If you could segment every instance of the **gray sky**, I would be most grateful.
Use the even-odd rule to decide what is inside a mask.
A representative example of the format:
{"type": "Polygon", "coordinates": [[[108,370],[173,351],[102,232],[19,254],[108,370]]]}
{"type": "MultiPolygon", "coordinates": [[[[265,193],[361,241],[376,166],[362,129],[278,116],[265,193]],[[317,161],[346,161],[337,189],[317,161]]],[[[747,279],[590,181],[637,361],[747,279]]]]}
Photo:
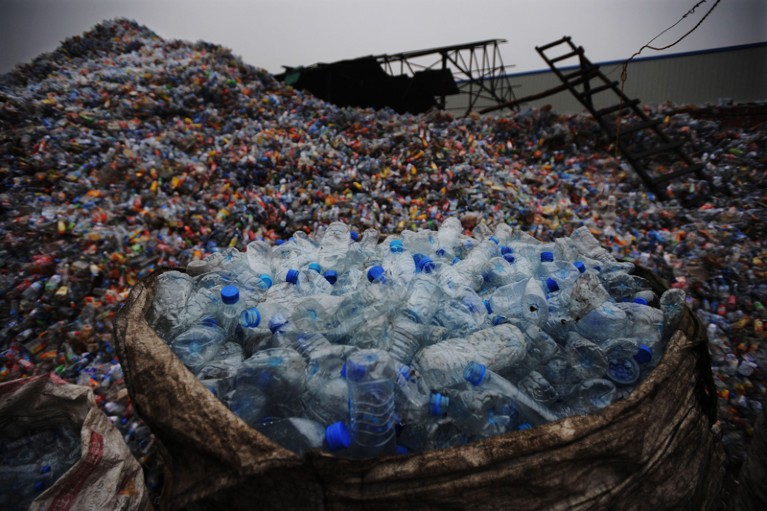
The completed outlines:
{"type": "MultiPolygon", "coordinates": [[[[274,73],[282,72],[282,65],[306,65],[380,53],[393,53],[498,38],[509,41],[500,47],[505,65],[515,65],[509,72],[537,70],[546,67],[534,48],[569,34],[592,61],[625,59],[687,12],[699,0],[207,0],[0,0],[0,73],[11,70],[16,63],[27,62],[43,52],[53,51],[64,38],[79,34],[106,18],[125,17],[136,20],[166,39],[203,40],[228,47],[246,62],[274,73]]],[[[664,53],[676,53],[767,41],[767,0],[722,0],[714,11],[690,37],[664,53]]],[[[654,42],[657,46],[669,44],[695,25],[716,0],[708,0],[676,27],[654,42]]],[[[645,49],[641,56],[658,56],[659,52],[645,49]]]]}

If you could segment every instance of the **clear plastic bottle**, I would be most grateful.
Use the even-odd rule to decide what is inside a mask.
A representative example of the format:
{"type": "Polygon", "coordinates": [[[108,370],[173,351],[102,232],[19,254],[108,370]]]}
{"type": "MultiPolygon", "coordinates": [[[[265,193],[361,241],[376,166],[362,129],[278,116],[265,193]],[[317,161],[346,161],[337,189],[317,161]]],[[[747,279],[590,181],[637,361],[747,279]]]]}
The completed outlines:
{"type": "Polygon", "coordinates": [[[321,239],[318,256],[318,261],[323,270],[332,269],[342,273],[346,267],[346,259],[350,248],[351,242],[350,231],[348,226],[342,222],[333,222],[327,228],[321,239]]]}
{"type": "Polygon", "coordinates": [[[231,285],[227,285],[222,288],[220,292],[221,301],[221,305],[217,313],[217,319],[219,324],[226,334],[228,338],[233,339],[237,337],[237,329],[239,325],[240,314],[244,309],[244,303],[241,302],[239,289],[235,286],[231,285]]]}
{"type": "Polygon", "coordinates": [[[346,376],[349,387],[350,426],[352,441],[351,449],[353,457],[368,458],[394,453],[396,449],[394,387],[397,376],[392,359],[387,352],[375,349],[367,349],[355,352],[347,359],[346,376]]]}
{"type": "Polygon", "coordinates": [[[246,248],[246,256],[249,268],[256,275],[269,277],[270,281],[274,280],[272,272],[272,246],[268,243],[262,240],[256,240],[249,243],[246,248]]]}
{"type": "Polygon", "coordinates": [[[493,313],[502,315],[512,321],[522,321],[540,326],[545,324],[548,319],[549,309],[545,294],[537,280],[520,273],[515,281],[511,283],[496,289],[487,301],[493,313]]]}
{"type": "Polygon", "coordinates": [[[391,275],[395,280],[404,285],[408,285],[413,278],[416,272],[416,266],[412,256],[409,252],[404,250],[403,244],[401,240],[396,239],[389,242],[389,251],[382,259],[382,265],[391,275]]]}
{"type": "Polygon", "coordinates": [[[495,390],[507,396],[519,407],[525,417],[535,425],[553,421],[559,418],[554,412],[522,391],[515,385],[495,372],[489,369],[486,365],[474,361],[470,361],[465,367],[463,374],[464,379],[475,387],[481,387],[482,389],[495,390]]]}
{"type": "Polygon", "coordinates": [[[335,453],[342,452],[349,447],[351,439],[350,433],[346,424],[340,421],[326,426],[310,419],[299,417],[291,417],[287,418],[277,419],[272,418],[258,422],[254,427],[259,431],[281,446],[301,456],[310,450],[322,449],[335,453]]]}
{"type": "Polygon", "coordinates": [[[196,374],[202,366],[216,356],[226,340],[226,334],[213,317],[207,316],[187,330],[175,337],[170,343],[170,347],[176,355],[190,370],[196,374]]]}
{"type": "Polygon", "coordinates": [[[301,397],[305,389],[305,363],[303,357],[292,348],[275,348],[257,352],[242,363],[234,379],[234,387],[229,403],[230,409],[249,424],[254,426],[262,417],[288,417],[301,416],[303,412],[301,397]]]}
{"type": "Polygon", "coordinates": [[[448,339],[422,349],[415,356],[412,365],[422,376],[427,386],[432,390],[438,390],[461,382],[463,378],[463,370],[470,361],[479,361],[494,370],[502,370],[522,363],[526,357],[527,343],[522,333],[516,326],[509,324],[501,324],[475,332],[467,336],[448,339]]]}
{"type": "Polygon", "coordinates": [[[440,257],[446,257],[451,258],[458,255],[458,248],[462,243],[464,235],[463,227],[459,219],[455,217],[447,217],[441,224],[437,232],[437,247],[436,254],[440,257]]]}
{"type": "Polygon", "coordinates": [[[429,324],[432,320],[437,310],[442,299],[442,292],[433,274],[422,272],[415,276],[411,284],[408,297],[404,307],[404,313],[409,316],[412,320],[424,324],[429,324]]]}

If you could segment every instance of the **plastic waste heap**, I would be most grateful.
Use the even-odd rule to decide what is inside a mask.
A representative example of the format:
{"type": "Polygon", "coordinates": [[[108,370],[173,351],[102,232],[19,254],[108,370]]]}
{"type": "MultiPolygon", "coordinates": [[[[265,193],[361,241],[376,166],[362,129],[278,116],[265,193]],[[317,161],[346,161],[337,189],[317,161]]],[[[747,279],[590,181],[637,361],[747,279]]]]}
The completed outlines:
{"type": "Polygon", "coordinates": [[[434,232],[423,231],[388,237],[371,245],[371,235],[356,240],[346,225],[337,221],[313,236],[301,232],[275,248],[263,242],[252,243],[245,252],[231,250],[214,261],[193,261],[185,274],[174,270],[163,273],[149,319],[184,364],[242,420],[298,454],[322,448],[339,456],[365,458],[446,447],[551,422],[572,415],[594,413],[629,394],[662,357],[664,347],[683,310],[684,294],[674,289],[657,298],[646,281],[632,274],[633,264],[619,262],[602,249],[585,226],[551,244],[503,227],[490,234],[480,229],[467,233],[457,221],[447,221],[434,232]]]}

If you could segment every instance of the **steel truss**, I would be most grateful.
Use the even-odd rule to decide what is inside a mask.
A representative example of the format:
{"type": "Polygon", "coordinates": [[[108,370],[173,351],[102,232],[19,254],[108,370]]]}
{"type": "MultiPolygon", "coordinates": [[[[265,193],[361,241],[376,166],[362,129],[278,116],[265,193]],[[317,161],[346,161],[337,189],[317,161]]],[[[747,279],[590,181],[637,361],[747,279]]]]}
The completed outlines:
{"type": "MultiPolygon", "coordinates": [[[[461,93],[468,95],[469,101],[464,116],[475,110],[478,100],[491,101],[499,105],[510,103],[516,99],[502,59],[498,46],[507,41],[503,39],[490,39],[471,43],[398,53],[389,55],[380,55],[375,57],[386,73],[392,76],[399,74],[413,76],[419,71],[434,70],[450,70],[461,93]]],[[[436,97],[440,109],[446,109],[446,93],[436,97]]]]}

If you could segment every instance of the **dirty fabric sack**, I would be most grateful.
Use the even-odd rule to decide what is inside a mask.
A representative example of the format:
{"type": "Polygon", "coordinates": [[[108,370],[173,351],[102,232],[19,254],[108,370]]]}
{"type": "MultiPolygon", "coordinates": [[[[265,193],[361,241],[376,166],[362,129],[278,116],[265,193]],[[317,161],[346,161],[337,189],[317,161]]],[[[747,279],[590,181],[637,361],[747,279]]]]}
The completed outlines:
{"type": "MultiPolygon", "coordinates": [[[[724,451],[714,430],[716,405],[705,332],[688,308],[659,365],[628,397],[590,416],[576,416],[528,429],[453,448],[360,461],[337,458],[323,452],[309,452],[304,458],[285,450],[240,420],[188,371],[146,321],[146,313],[152,303],[158,272],[136,285],[116,320],[116,342],[129,390],[139,412],[161,441],[169,473],[161,505],[167,509],[249,509],[256,505],[261,509],[468,509],[624,509],[715,509],[723,477],[724,451]]],[[[652,282],[658,296],[667,287],[651,273],[638,267],[636,273],[652,282]]]]}
{"type": "Polygon", "coordinates": [[[95,403],[93,392],[89,387],[69,384],[55,376],[43,375],[32,378],[0,384],[0,444],[4,447],[0,469],[5,475],[0,486],[0,501],[4,509],[56,510],[83,509],[106,509],[130,511],[147,511],[152,509],[140,465],[131,453],[122,436],[95,403]]]}

